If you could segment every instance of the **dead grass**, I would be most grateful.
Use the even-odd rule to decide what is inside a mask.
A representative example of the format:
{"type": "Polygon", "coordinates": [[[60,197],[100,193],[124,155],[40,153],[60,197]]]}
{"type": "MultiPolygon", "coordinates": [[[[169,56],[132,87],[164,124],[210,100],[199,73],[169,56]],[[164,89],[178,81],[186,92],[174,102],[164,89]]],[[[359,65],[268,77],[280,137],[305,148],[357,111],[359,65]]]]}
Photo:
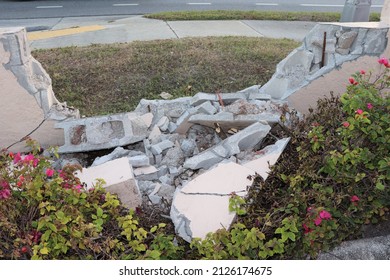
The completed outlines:
{"type": "Polygon", "coordinates": [[[133,110],[141,98],[152,99],[159,98],[159,94],[164,91],[172,94],[176,97],[192,95],[200,91],[207,92],[229,92],[236,91],[255,84],[264,84],[271,76],[275,70],[276,64],[280,61],[293,49],[297,47],[300,43],[285,39],[254,38],[244,37],[211,37],[209,38],[170,40],[163,40],[144,42],[135,42],[127,44],[95,45],[88,47],[73,47],[34,51],[33,55],[41,62],[52,78],[54,91],[58,99],[80,109],[81,113],[88,116],[94,115],[129,111],[133,110]]]}

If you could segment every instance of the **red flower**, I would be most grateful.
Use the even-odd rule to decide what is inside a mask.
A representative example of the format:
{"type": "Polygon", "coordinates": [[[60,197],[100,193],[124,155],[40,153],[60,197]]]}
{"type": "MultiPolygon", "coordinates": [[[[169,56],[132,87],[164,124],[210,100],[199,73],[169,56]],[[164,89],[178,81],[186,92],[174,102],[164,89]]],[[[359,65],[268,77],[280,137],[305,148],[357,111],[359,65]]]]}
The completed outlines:
{"type": "Polygon", "coordinates": [[[307,234],[313,231],[314,230],[310,228],[305,224],[303,224],[304,232],[304,234],[307,234]]]}
{"type": "Polygon", "coordinates": [[[386,65],[390,64],[389,63],[389,60],[387,58],[383,57],[379,59],[378,62],[380,64],[381,64],[387,67],[386,65]]]}
{"type": "Polygon", "coordinates": [[[350,77],[349,80],[350,84],[355,85],[359,84],[358,83],[354,78],[350,77]]]}
{"type": "Polygon", "coordinates": [[[19,151],[18,153],[14,155],[13,163],[16,164],[21,160],[21,156],[19,151]]]}
{"type": "Polygon", "coordinates": [[[355,112],[356,114],[361,115],[362,115],[364,111],[361,109],[357,109],[355,112]]]}
{"type": "Polygon", "coordinates": [[[317,127],[321,125],[317,122],[313,122],[312,125],[312,126],[317,127]]]}
{"type": "Polygon", "coordinates": [[[20,250],[21,253],[24,254],[28,252],[28,248],[25,246],[23,246],[20,250]]]}
{"type": "Polygon", "coordinates": [[[321,224],[322,220],[322,218],[321,217],[317,217],[314,221],[314,223],[317,227],[318,226],[321,224]]]}
{"type": "Polygon", "coordinates": [[[360,70],[360,74],[364,75],[365,74],[367,73],[363,70],[360,70]]]}
{"type": "Polygon", "coordinates": [[[360,200],[358,196],[354,195],[353,195],[350,200],[352,202],[356,202],[360,200]]]}
{"type": "Polygon", "coordinates": [[[346,128],[348,128],[350,125],[351,124],[347,121],[343,122],[342,125],[346,128]]]}
{"type": "Polygon", "coordinates": [[[322,210],[320,213],[320,218],[323,219],[328,220],[332,218],[331,214],[327,211],[326,210],[322,210]]]}
{"type": "Polygon", "coordinates": [[[53,176],[55,171],[52,169],[46,169],[46,176],[48,177],[52,177],[53,176]]]}

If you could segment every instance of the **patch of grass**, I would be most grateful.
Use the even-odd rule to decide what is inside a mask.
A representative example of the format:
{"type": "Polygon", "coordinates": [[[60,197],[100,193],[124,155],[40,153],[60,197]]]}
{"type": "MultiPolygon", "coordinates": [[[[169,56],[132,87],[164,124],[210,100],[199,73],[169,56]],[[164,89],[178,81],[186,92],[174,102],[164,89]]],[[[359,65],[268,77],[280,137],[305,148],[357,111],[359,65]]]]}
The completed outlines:
{"type": "MultiPolygon", "coordinates": [[[[230,11],[220,10],[214,10],[210,11],[188,11],[166,12],[156,13],[145,15],[146,18],[158,19],[168,21],[191,20],[267,20],[300,21],[327,22],[337,22],[340,20],[341,14],[336,12],[296,12],[274,11],[242,11],[234,10],[230,11]]],[[[380,21],[380,13],[370,13],[370,21],[380,21]]]]}
{"type": "Polygon", "coordinates": [[[280,61],[290,52],[300,44],[296,41],[285,39],[255,38],[246,37],[211,37],[196,39],[162,40],[143,42],[133,42],[128,44],[96,45],[85,47],[73,47],[34,51],[33,54],[42,64],[52,78],[54,91],[58,99],[78,108],[86,116],[129,111],[133,110],[141,98],[151,99],[160,98],[159,94],[164,91],[172,94],[176,97],[183,96],[190,96],[200,91],[207,92],[227,92],[236,91],[257,84],[263,84],[270,79],[275,70],[276,64],[280,61]]]}

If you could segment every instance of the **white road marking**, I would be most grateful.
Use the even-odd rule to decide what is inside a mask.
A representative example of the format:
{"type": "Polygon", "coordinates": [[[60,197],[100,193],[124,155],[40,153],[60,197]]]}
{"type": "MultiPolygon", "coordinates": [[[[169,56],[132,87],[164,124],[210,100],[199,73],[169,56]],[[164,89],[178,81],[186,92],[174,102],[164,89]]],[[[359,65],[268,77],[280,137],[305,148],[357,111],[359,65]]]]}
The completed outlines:
{"type": "Polygon", "coordinates": [[[187,5],[210,5],[213,3],[187,3],[187,5]]]}
{"type": "Polygon", "coordinates": [[[300,6],[315,7],[344,7],[344,5],[340,5],[328,4],[300,4],[300,6]]]}
{"type": "Polygon", "coordinates": [[[274,3],[256,3],[257,6],[277,6],[280,4],[274,3]]]}
{"type": "Polygon", "coordinates": [[[119,3],[117,4],[113,4],[113,6],[119,6],[117,7],[126,6],[137,6],[140,4],[132,3],[125,3],[121,4],[123,3],[119,3]]]}
{"type": "Polygon", "coordinates": [[[35,8],[39,9],[43,9],[58,8],[63,8],[63,6],[38,6],[35,8]]]}

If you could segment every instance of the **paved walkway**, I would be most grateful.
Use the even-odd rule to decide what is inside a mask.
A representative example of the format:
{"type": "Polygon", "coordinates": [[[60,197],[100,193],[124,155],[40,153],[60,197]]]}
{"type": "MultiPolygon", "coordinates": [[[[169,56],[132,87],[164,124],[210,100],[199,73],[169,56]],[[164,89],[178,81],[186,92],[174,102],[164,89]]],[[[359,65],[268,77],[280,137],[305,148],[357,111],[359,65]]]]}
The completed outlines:
{"type": "Polygon", "coordinates": [[[27,27],[28,35],[32,49],[62,47],[75,45],[79,46],[83,46],[92,44],[139,41],[144,40],[171,39],[189,37],[218,36],[244,36],[257,37],[288,38],[301,41],[316,23],[310,22],[272,21],[246,20],[210,21],[167,21],[148,19],[141,16],[112,16],[108,17],[90,17],[56,18],[40,19],[0,20],[0,27],[23,26],[27,27]]]}

